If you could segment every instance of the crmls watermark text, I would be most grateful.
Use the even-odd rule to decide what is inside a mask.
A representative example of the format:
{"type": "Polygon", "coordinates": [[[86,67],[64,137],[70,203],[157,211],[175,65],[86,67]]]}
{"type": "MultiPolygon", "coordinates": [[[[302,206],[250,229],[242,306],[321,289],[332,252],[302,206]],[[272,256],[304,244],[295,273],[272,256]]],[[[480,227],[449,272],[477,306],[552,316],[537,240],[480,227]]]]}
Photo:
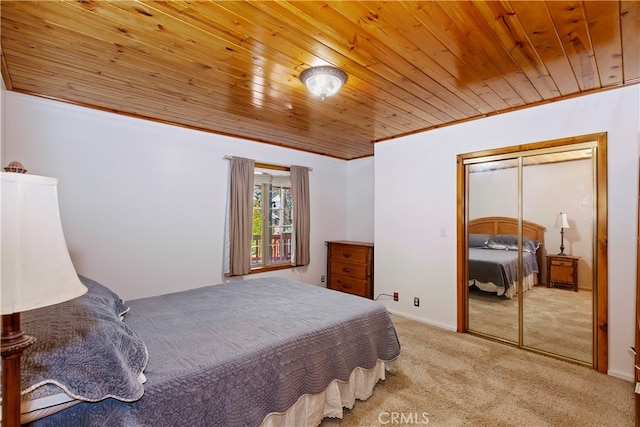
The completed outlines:
{"type": "Polygon", "coordinates": [[[381,424],[386,425],[410,425],[429,424],[428,412],[417,413],[419,412],[391,412],[383,411],[378,416],[378,420],[381,424]]]}

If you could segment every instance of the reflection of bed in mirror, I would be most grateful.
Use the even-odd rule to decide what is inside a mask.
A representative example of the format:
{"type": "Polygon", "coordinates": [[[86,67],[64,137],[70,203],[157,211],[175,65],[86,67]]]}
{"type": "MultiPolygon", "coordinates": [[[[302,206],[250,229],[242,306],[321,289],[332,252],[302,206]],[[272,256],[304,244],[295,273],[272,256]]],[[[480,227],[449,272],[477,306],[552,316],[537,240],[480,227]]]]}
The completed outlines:
{"type": "MultiPolygon", "coordinates": [[[[469,240],[468,274],[469,286],[475,286],[481,290],[510,298],[514,297],[517,293],[518,247],[518,218],[502,217],[484,217],[470,220],[468,228],[469,240]]],[[[545,227],[528,221],[523,221],[523,288],[526,292],[538,283],[538,274],[542,265],[545,227]]]]}

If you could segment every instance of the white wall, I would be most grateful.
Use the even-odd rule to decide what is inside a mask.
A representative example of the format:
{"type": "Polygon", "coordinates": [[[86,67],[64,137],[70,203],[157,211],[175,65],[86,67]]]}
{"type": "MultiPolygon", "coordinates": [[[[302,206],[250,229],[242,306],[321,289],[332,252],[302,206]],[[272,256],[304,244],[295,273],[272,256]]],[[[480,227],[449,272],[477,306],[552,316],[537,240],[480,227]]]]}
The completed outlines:
{"type": "Polygon", "coordinates": [[[121,116],[12,92],[6,94],[6,158],[21,161],[32,174],[57,177],[61,215],[68,246],[77,271],[107,285],[127,300],[223,282],[222,255],[228,168],[224,155],[249,157],[261,162],[310,166],[311,218],[311,262],[308,267],[277,271],[263,274],[287,277],[322,286],[320,279],[326,272],[326,240],[347,238],[347,162],[313,154],[121,116]]]}
{"type": "Polygon", "coordinates": [[[391,311],[450,329],[456,329],[456,154],[608,131],[608,192],[609,374],[629,379],[633,378],[634,359],[628,348],[634,345],[637,217],[638,207],[638,163],[640,86],[636,85],[518,111],[379,143],[375,147],[375,257],[376,293],[400,292],[400,301],[383,300],[391,311]],[[421,297],[421,307],[412,307],[413,296],[421,297]],[[447,237],[440,237],[441,229],[445,229],[447,237]]]}
{"type": "Polygon", "coordinates": [[[4,79],[0,78],[0,165],[3,169],[6,165],[4,160],[5,158],[5,144],[6,136],[5,138],[6,130],[5,122],[6,100],[6,88],[4,83],[4,79]]]}
{"type": "Polygon", "coordinates": [[[370,242],[374,242],[374,160],[372,156],[364,159],[353,160],[348,162],[348,179],[347,198],[348,214],[347,239],[355,241],[370,242]]]}
{"type": "MultiPolygon", "coordinates": [[[[6,122],[5,118],[6,112],[6,90],[4,82],[4,79],[0,78],[0,170],[4,172],[4,167],[9,162],[5,162],[5,140],[6,128],[5,124],[6,122]]],[[[2,221],[0,221],[0,233],[2,233],[2,221]]],[[[0,257],[2,257],[1,248],[0,249],[0,257]]],[[[1,294],[0,297],[1,300],[1,294]]]]}

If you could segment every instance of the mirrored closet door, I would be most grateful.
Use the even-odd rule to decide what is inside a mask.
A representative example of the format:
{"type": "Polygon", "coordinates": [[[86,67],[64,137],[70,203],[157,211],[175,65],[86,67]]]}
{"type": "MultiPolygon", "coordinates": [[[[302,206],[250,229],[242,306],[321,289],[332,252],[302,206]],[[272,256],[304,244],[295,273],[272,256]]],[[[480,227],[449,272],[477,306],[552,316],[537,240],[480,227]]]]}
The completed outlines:
{"type": "Polygon", "coordinates": [[[539,249],[543,255],[538,275],[538,285],[523,294],[523,346],[561,356],[591,365],[593,361],[594,301],[593,294],[594,228],[595,196],[594,164],[595,148],[588,148],[523,157],[522,182],[523,217],[543,224],[546,228],[544,246],[539,249]]]}
{"type": "Polygon", "coordinates": [[[517,238],[518,197],[518,159],[504,159],[496,160],[487,159],[482,162],[467,164],[468,198],[468,236],[467,265],[469,282],[468,295],[468,330],[516,344],[519,342],[519,302],[517,296],[518,253],[517,246],[505,251],[490,248],[503,247],[502,243],[495,240],[498,233],[507,233],[504,229],[498,230],[500,218],[513,218],[511,233],[517,238]],[[504,263],[510,261],[510,270],[503,272],[493,263],[504,263]],[[504,277],[505,273],[511,277],[504,277]]]}
{"type": "Polygon", "coordinates": [[[459,229],[461,234],[459,253],[459,330],[600,369],[606,365],[606,326],[606,255],[606,192],[606,134],[598,134],[459,156],[459,229]]]}

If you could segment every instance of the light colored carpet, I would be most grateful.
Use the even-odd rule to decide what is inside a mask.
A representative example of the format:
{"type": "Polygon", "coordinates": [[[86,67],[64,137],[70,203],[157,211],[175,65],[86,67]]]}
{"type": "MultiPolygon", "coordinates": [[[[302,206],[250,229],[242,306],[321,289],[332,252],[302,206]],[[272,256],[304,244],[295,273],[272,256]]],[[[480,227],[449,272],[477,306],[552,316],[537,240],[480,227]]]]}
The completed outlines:
{"type": "MultiPolygon", "coordinates": [[[[568,289],[550,288],[543,286],[536,286],[524,293],[523,305],[524,345],[592,364],[593,337],[592,330],[593,318],[592,303],[593,293],[589,291],[574,292],[568,289]]],[[[518,343],[518,298],[507,299],[491,293],[483,292],[471,286],[469,296],[469,329],[474,331],[501,338],[518,343]]]]}
{"type": "Polygon", "coordinates": [[[353,409],[345,411],[343,419],[325,419],[320,426],[401,426],[416,425],[443,426],[561,426],[565,427],[578,426],[633,426],[635,422],[633,386],[631,382],[601,374],[592,369],[522,350],[470,335],[449,331],[397,316],[392,316],[402,347],[401,355],[387,375],[386,380],[379,382],[369,400],[357,401],[353,409]]]}

